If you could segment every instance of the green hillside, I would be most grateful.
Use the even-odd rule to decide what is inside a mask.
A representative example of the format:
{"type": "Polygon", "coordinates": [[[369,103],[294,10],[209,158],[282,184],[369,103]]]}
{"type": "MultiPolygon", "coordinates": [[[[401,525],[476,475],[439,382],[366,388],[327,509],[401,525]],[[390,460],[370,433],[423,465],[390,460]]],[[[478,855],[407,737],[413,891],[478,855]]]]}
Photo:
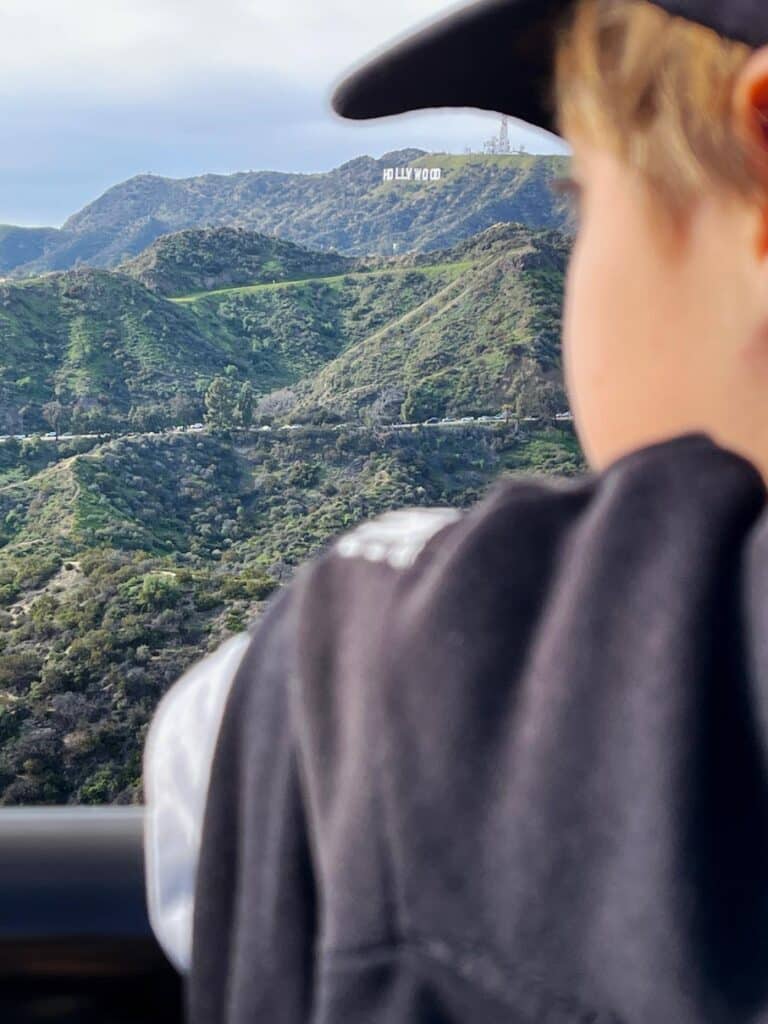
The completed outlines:
{"type": "Polygon", "coordinates": [[[118,421],[128,423],[130,409],[149,410],[164,403],[170,413],[169,403],[174,400],[173,414],[180,416],[192,414],[200,403],[199,393],[214,373],[222,373],[239,354],[228,350],[226,335],[211,339],[199,330],[197,322],[178,307],[125,276],[90,270],[52,275],[17,284],[0,284],[0,429],[10,431],[49,429],[43,416],[45,404],[56,399],[66,410],[65,422],[73,427],[109,426],[118,421]]]}
{"type": "Polygon", "coordinates": [[[563,429],[528,433],[513,423],[469,426],[359,429],[347,427],[240,433],[231,441],[200,433],[126,436],[109,442],[0,442],[0,804],[129,802],[140,799],[140,759],[148,721],[161,696],[191,662],[243,627],[303,560],[321,550],[329,539],[363,519],[403,505],[450,504],[461,508],[477,500],[498,475],[511,472],[574,474],[585,469],[574,435],[563,429]]]}
{"type": "Polygon", "coordinates": [[[251,385],[257,399],[281,389],[294,389],[301,417],[327,419],[327,410],[354,419],[388,392],[390,407],[384,419],[401,418],[401,409],[392,407],[392,388],[404,389],[406,418],[457,412],[493,412],[519,395],[526,373],[558,379],[559,307],[568,237],[553,231],[533,231],[518,225],[500,225],[447,251],[354,263],[362,269],[323,275],[351,265],[340,258],[238,232],[200,231],[171,236],[155,247],[151,257],[127,267],[134,274],[158,275],[151,283],[172,290],[201,283],[207,269],[215,282],[245,275],[246,265],[257,274],[257,283],[219,288],[169,299],[124,273],[85,269],[0,285],[0,432],[45,431],[53,423],[50,404],[55,402],[60,429],[121,431],[194,422],[203,418],[205,393],[216,377],[251,385]],[[297,274],[299,280],[262,284],[267,263],[273,275],[297,274]],[[226,254],[229,234],[239,235],[228,264],[226,254]]]}
{"type": "Polygon", "coordinates": [[[333,250],[352,257],[444,249],[499,222],[521,222],[531,227],[564,228],[568,221],[565,203],[547,188],[552,177],[566,174],[568,157],[519,154],[503,156],[441,154],[409,149],[386,154],[378,160],[365,155],[326,173],[304,174],[256,171],[178,179],[141,175],[115,186],[67,220],[61,229],[0,228],[0,274],[18,277],[81,266],[114,267],[145,250],[159,236],[192,228],[221,226],[240,227],[289,240],[314,249],[333,250]],[[443,171],[441,181],[383,181],[385,167],[438,167],[443,171]]]}
{"type": "Polygon", "coordinates": [[[523,391],[534,387],[555,413],[568,406],[560,387],[560,307],[569,241],[557,232],[530,232],[512,225],[502,225],[454,252],[454,257],[467,259],[466,270],[443,283],[443,287],[426,301],[351,346],[300,387],[300,411],[333,410],[344,418],[353,418],[375,405],[384,393],[401,393],[403,418],[410,420],[466,414],[478,415],[517,401],[523,391]]]}

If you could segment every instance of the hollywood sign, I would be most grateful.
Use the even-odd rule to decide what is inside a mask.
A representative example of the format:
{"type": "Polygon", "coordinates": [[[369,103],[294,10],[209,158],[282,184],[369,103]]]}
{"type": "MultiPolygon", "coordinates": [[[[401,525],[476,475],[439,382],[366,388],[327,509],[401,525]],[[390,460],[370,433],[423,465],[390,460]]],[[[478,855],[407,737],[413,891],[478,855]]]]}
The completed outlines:
{"type": "Polygon", "coordinates": [[[390,181],[419,181],[424,182],[441,180],[442,176],[442,168],[404,167],[400,168],[385,168],[383,171],[383,179],[385,182],[390,181]]]}

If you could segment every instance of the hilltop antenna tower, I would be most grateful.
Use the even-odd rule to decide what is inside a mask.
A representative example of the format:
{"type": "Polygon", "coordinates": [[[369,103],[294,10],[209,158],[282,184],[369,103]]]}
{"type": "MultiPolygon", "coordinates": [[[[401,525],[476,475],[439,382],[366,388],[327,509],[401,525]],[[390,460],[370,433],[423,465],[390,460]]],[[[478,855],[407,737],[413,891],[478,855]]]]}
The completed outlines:
{"type": "Polygon", "coordinates": [[[499,153],[507,154],[511,152],[509,137],[509,130],[508,119],[505,115],[502,119],[499,138],[499,153]]]}
{"type": "Polygon", "coordinates": [[[488,154],[497,155],[501,154],[506,155],[512,153],[509,136],[509,124],[507,116],[502,116],[499,134],[483,144],[483,151],[488,154]]]}

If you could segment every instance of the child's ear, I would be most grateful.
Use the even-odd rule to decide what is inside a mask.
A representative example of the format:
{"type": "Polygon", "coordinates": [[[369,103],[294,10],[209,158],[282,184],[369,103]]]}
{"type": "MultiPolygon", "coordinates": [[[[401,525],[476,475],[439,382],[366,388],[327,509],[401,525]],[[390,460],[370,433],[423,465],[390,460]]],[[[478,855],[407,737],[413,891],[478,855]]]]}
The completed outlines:
{"type": "MultiPolygon", "coordinates": [[[[755,172],[762,176],[765,187],[765,194],[768,195],[768,45],[755,50],[744,63],[735,80],[732,96],[732,109],[733,125],[736,135],[746,142],[755,172]]],[[[768,258],[768,202],[761,211],[760,226],[757,239],[758,255],[761,259],[768,258]]]]}
{"type": "Polygon", "coordinates": [[[764,169],[768,175],[768,45],[755,50],[748,58],[738,73],[733,87],[732,98],[732,115],[737,135],[748,142],[757,155],[762,151],[766,158],[764,169]]]}

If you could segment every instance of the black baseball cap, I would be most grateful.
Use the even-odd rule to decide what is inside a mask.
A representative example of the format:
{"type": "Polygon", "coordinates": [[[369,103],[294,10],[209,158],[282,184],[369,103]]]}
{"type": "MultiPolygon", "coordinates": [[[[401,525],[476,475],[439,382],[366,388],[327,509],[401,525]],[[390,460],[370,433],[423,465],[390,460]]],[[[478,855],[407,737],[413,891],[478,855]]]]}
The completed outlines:
{"type": "MultiPolygon", "coordinates": [[[[332,95],[333,110],[345,118],[361,120],[388,116],[425,108],[468,107],[498,112],[556,134],[552,89],[555,34],[561,20],[566,17],[575,0],[482,0],[456,8],[388,46],[344,79],[332,95]]],[[[669,13],[709,27],[724,36],[757,47],[768,42],[768,0],[655,0],[656,5],[669,13]]]]}

